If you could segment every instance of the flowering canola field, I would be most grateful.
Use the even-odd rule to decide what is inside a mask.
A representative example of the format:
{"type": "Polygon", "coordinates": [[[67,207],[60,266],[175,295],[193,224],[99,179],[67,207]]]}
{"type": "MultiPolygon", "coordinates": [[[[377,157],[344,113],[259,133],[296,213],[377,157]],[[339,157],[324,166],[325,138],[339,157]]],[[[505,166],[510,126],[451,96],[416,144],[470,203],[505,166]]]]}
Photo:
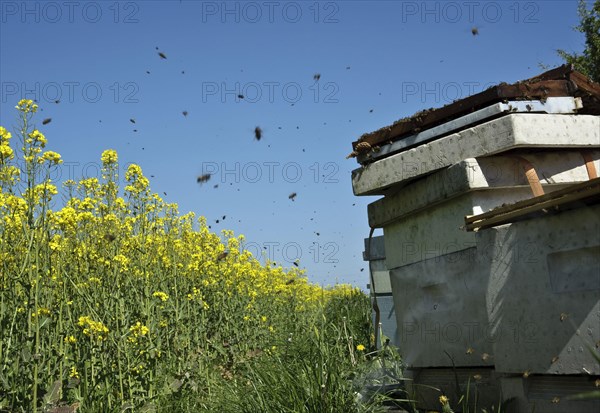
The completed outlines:
{"type": "Polygon", "coordinates": [[[154,411],[184,405],[226,411],[227,400],[257,388],[249,374],[253,365],[264,359],[282,360],[294,351],[311,348],[336,349],[335,363],[352,363],[368,344],[368,297],[346,284],[326,289],[309,283],[301,270],[262,264],[242,247],[244,238],[224,230],[220,236],[209,231],[204,218],[190,213],[180,216],[176,204],[167,203],[153,192],[139,165],[128,166],[123,190],[119,186],[117,151],[103,151],[101,177],[64,182],[63,203],[49,173],[62,162],[60,154],[46,150],[47,138],[32,126],[37,106],[32,100],[21,100],[17,106],[16,140],[6,128],[0,126],[0,411],[85,411],[154,411]]]}

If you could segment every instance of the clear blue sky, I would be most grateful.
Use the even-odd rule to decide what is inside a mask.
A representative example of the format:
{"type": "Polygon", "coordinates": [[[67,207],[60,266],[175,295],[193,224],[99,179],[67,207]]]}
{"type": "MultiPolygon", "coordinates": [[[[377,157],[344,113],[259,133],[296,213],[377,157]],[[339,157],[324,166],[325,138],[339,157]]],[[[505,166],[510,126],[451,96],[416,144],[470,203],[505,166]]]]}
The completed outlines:
{"type": "Polygon", "coordinates": [[[562,64],[554,50],[582,51],[585,37],[572,29],[578,22],[577,1],[341,1],[331,2],[297,1],[217,2],[203,1],[0,1],[0,125],[14,126],[15,104],[21,98],[38,99],[41,109],[37,124],[49,140],[49,149],[59,152],[65,161],[57,180],[97,176],[100,153],[109,147],[118,150],[123,173],[126,163],[138,163],[150,179],[152,189],[180,206],[180,211],[206,216],[213,230],[229,229],[246,236],[251,251],[269,251],[270,258],[289,267],[297,257],[312,281],[327,284],[346,281],[364,288],[368,280],[367,265],[362,261],[363,241],[369,234],[366,206],[378,198],[353,196],[349,172],[358,165],[345,157],[358,137],[425,108],[438,107],[502,81],[512,82],[541,73],[540,63],[551,66],[562,64]],[[210,171],[211,181],[199,186],[196,177],[210,171]],[[253,139],[256,125],[264,130],[261,141],[253,139]],[[52,122],[42,127],[41,119],[50,117],[52,122]],[[293,202],[287,197],[293,192],[298,194],[293,202]]]}

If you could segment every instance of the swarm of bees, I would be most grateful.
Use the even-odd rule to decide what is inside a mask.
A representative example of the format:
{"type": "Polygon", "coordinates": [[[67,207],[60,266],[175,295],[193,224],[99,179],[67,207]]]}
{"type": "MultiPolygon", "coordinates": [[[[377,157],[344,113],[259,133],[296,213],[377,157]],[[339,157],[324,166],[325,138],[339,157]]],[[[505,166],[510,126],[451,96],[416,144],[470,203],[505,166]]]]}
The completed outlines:
{"type": "Polygon", "coordinates": [[[202,175],[197,177],[197,183],[204,183],[210,180],[211,176],[210,174],[204,174],[202,175]]]}
{"type": "Polygon", "coordinates": [[[356,145],[356,146],[355,150],[349,154],[346,158],[346,159],[353,158],[361,154],[369,152],[372,148],[372,146],[367,142],[361,142],[356,145]]]}

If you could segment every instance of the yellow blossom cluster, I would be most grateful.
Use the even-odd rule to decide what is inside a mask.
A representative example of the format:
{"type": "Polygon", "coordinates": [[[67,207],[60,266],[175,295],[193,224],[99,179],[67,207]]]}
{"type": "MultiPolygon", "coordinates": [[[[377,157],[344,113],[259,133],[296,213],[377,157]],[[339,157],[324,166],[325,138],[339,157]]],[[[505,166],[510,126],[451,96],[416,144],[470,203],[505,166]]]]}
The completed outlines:
{"type": "Polygon", "coordinates": [[[92,320],[89,316],[81,316],[78,321],[78,326],[83,328],[83,334],[101,340],[105,340],[110,330],[101,322],[92,320]]]}
{"type": "Polygon", "coordinates": [[[167,301],[169,297],[168,294],[167,294],[163,292],[158,291],[153,293],[153,297],[155,297],[159,298],[162,302],[166,302],[167,301]]]}
{"type": "Polygon", "coordinates": [[[21,99],[15,107],[18,110],[24,113],[28,113],[30,112],[34,113],[38,110],[38,106],[33,100],[29,99],[21,99]]]}
{"type": "Polygon", "coordinates": [[[131,343],[138,343],[138,339],[145,336],[149,334],[149,328],[138,321],[135,325],[134,325],[129,328],[130,336],[128,339],[131,343]]]}

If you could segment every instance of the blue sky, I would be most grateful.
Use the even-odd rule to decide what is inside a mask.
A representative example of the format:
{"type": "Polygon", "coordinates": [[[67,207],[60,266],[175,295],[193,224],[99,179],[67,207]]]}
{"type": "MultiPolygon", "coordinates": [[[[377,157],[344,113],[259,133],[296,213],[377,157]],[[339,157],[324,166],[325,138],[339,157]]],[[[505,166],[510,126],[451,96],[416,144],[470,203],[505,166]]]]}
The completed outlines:
{"type": "Polygon", "coordinates": [[[562,63],[555,50],[582,51],[585,37],[572,29],[578,24],[577,1],[259,1],[255,2],[189,1],[0,1],[0,124],[8,128],[15,124],[15,103],[22,98],[37,99],[41,108],[36,125],[49,139],[49,149],[61,153],[65,163],[54,178],[58,181],[98,175],[100,152],[111,147],[119,152],[122,177],[127,163],[138,163],[150,180],[153,191],[178,204],[181,213],[192,211],[206,217],[215,233],[227,228],[246,236],[248,248],[290,268],[296,257],[312,281],[325,284],[347,282],[364,288],[368,280],[367,264],[362,261],[363,241],[369,234],[366,206],[378,197],[354,197],[349,174],[358,164],[345,158],[357,137],[426,108],[439,107],[503,81],[512,82],[541,73],[540,63],[552,67],[562,63]],[[210,181],[200,186],[195,179],[203,173],[212,173],[210,181]],[[264,131],[259,142],[253,137],[256,125],[264,131]],[[43,118],[52,118],[52,122],[42,127],[43,118]]]}

